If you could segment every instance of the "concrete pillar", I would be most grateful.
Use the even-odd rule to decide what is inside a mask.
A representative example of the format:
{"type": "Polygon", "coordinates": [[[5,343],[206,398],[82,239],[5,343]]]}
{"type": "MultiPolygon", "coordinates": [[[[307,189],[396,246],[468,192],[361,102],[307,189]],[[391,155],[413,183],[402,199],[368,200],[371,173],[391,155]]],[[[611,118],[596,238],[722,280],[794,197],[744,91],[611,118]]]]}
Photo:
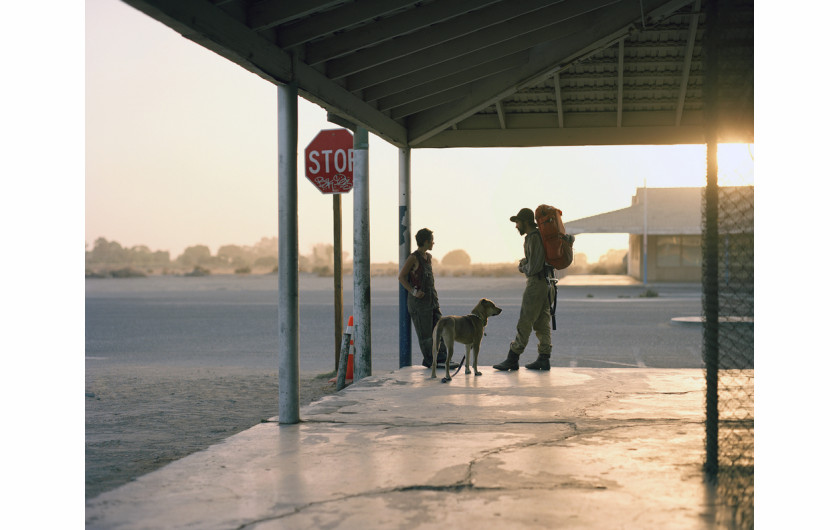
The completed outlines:
{"type": "Polygon", "coordinates": [[[354,382],[372,374],[371,339],[371,306],[370,273],[369,171],[368,148],[368,131],[358,126],[354,135],[354,183],[353,187],[354,205],[354,298],[353,306],[355,355],[354,360],[354,382]]]}
{"type": "MultiPolygon", "coordinates": [[[[398,270],[401,270],[411,251],[412,236],[411,232],[410,185],[410,147],[399,148],[399,172],[398,227],[399,263],[398,270]]],[[[397,283],[399,306],[398,316],[399,328],[399,368],[412,365],[412,355],[411,322],[407,307],[407,293],[403,287],[397,283]]]]}
{"type": "Polygon", "coordinates": [[[293,424],[300,422],[299,343],[299,315],[298,240],[297,139],[298,117],[296,84],[280,85],[278,87],[278,315],[279,347],[279,424],[293,424]]]}

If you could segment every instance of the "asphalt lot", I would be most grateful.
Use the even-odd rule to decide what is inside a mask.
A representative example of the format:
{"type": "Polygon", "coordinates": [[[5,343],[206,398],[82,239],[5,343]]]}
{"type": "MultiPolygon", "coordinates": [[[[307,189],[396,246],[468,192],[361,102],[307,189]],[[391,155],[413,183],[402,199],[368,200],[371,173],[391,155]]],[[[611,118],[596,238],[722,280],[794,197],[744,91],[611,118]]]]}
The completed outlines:
{"type": "MultiPolygon", "coordinates": [[[[86,280],[85,319],[85,352],[87,369],[123,363],[150,365],[171,364],[190,366],[239,366],[249,368],[277,367],[278,338],[276,278],[269,276],[218,276],[198,278],[166,277],[86,280]]],[[[702,330],[699,324],[674,323],[673,318],[698,316],[702,313],[700,284],[664,284],[647,286],[638,285],[562,285],[558,291],[557,330],[552,332],[554,366],[633,368],[702,368],[702,330]]],[[[524,280],[519,278],[438,277],[437,286],[443,314],[467,314],[482,296],[490,298],[505,311],[489,321],[478,362],[486,366],[503,359],[514,336],[524,280]]],[[[334,370],[333,305],[332,279],[300,275],[300,367],[303,372],[320,373],[334,370]]],[[[373,367],[375,371],[399,368],[398,285],[395,278],[374,277],[371,282],[373,367]]],[[[352,281],[344,281],[344,322],[352,310],[352,281]]],[[[414,364],[419,364],[420,354],[416,336],[412,335],[414,364]]],[[[534,336],[522,359],[537,356],[534,336]]],[[[463,352],[457,349],[455,355],[459,359],[463,352]]]]}

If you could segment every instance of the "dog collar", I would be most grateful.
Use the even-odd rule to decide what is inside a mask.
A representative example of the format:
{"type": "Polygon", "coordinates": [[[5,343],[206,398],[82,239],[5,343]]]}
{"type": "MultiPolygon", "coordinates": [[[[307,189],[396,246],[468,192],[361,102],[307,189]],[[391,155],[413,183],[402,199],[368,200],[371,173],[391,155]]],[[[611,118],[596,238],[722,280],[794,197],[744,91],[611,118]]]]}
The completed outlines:
{"type": "Polygon", "coordinates": [[[477,318],[482,324],[485,328],[486,326],[488,321],[485,317],[485,319],[483,319],[478,315],[474,313],[470,313],[469,317],[470,316],[477,318]]]}

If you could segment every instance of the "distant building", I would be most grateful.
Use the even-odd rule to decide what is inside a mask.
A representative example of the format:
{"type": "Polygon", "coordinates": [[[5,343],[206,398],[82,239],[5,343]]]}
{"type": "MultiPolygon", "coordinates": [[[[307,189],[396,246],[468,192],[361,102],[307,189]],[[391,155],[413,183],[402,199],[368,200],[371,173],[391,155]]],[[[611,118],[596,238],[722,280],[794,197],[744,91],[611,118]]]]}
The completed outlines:
{"type": "MultiPolygon", "coordinates": [[[[642,281],[655,282],[700,282],[702,277],[702,251],[701,247],[703,188],[638,188],[630,207],[563,223],[570,234],[595,233],[629,233],[627,274],[642,281]]],[[[721,213],[720,217],[721,251],[725,272],[725,257],[730,246],[736,243],[740,248],[746,243],[752,249],[754,209],[754,186],[720,187],[721,213]],[[732,223],[733,212],[738,214],[738,223],[732,223]]]]}

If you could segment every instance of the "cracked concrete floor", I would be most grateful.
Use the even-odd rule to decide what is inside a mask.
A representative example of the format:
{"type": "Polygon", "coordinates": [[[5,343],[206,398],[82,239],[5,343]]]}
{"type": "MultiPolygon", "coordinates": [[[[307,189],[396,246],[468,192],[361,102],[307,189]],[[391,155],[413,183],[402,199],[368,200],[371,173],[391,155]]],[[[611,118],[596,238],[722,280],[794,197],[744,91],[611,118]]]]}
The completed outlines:
{"type": "Polygon", "coordinates": [[[458,375],[450,384],[428,379],[428,371],[414,366],[385,375],[368,378],[302,409],[303,422],[297,425],[262,424],[86,502],[87,528],[427,528],[480,526],[484,528],[712,528],[716,502],[703,480],[703,374],[701,370],[554,368],[549,372],[495,372],[488,368],[481,377],[458,375]]]}

